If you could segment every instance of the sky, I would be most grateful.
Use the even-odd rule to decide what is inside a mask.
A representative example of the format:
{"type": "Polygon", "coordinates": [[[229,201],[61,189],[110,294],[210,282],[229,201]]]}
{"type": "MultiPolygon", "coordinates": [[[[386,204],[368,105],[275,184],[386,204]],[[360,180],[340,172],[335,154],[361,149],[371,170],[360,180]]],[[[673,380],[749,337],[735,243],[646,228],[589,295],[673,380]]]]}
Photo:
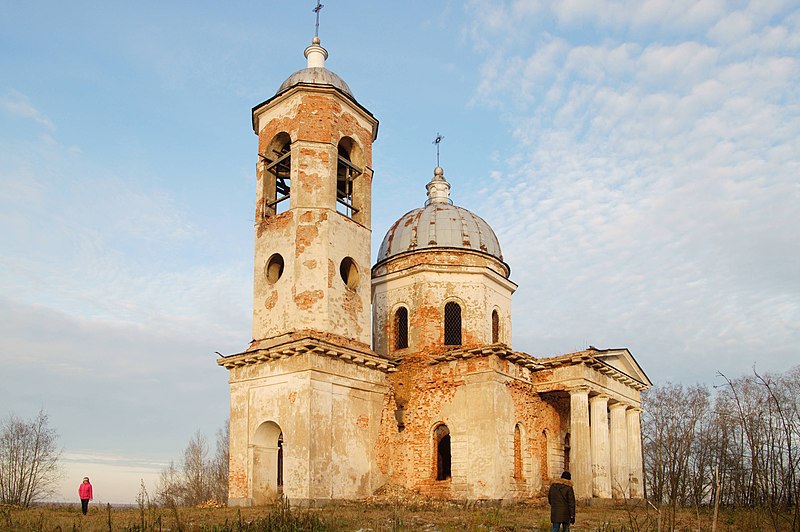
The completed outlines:
{"type": "MultiPolygon", "coordinates": [[[[381,120],[373,158],[373,255],[393,221],[422,204],[437,159],[433,139],[442,133],[441,159],[454,203],[480,215],[494,228],[518,289],[513,298],[513,348],[541,358],[594,347],[628,347],[653,382],[719,383],[718,371],[734,377],[753,372],[783,372],[800,362],[800,6],[794,1],[648,0],[496,0],[380,2],[325,0],[318,34],[330,55],[325,65],[346,80],[358,101],[381,120]]],[[[0,415],[32,418],[42,408],[61,438],[64,472],[54,499],[75,501],[82,476],[91,476],[97,502],[132,503],[142,480],[152,494],[159,471],[180,454],[196,430],[212,440],[229,416],[228,371],[216,365],[216,353],[240,353],[250,341],[256,143],[250,109],[273,95],[284,79],[305,66],[304,51],[314,33],[314,1],[0,2],[0,415]]]]}

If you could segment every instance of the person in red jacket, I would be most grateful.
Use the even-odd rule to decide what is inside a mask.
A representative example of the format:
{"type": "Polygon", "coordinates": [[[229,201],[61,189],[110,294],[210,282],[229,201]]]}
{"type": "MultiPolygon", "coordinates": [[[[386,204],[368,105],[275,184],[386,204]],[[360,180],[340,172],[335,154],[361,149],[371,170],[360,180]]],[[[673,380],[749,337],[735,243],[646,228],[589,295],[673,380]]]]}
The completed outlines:
{"type": "Polygon", "coordinates": [[[84,477],[82,482],[79,487],[78,490],[79,497],[81,501],[82,511],[83,515],[87,515],[89,501],[93,499],[92,486],[90,482],[88,477],[84,477]]]}

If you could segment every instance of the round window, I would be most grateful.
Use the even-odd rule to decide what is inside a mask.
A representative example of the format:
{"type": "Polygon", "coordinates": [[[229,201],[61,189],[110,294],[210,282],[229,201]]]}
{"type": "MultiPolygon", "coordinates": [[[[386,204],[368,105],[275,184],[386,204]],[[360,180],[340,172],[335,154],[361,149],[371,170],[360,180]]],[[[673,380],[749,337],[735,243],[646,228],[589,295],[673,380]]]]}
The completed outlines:
{"type": "Polygon", "coordinates": [[[273,284],[279,280],[283,273],[284,267],[284,261],[281,255],[276,253],[269,258],[266,268],[266,276],[269,283],[273,284]]]}
{"type": "Polygon", "coordinates": [[[358,269],[354,260],[349,257],[345,257],[340,264],[340,268],[339,268],[341,277],[347,288],[354,290],[358,285],[358,269]]]}

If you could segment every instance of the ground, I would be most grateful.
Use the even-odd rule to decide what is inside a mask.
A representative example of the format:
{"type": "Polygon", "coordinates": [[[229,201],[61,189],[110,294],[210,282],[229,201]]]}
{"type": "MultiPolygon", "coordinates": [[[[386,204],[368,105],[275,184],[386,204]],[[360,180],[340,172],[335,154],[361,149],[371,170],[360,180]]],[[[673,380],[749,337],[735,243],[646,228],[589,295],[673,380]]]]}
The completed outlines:
{"type": "MultiPolygon", "coordinates": [[[[47,530],[107,531],[112,530],[203,530],[210,531],[275,530],[392,531],[440,531],[463,530],[500,531],[550,530],[549,509],[545,500],[500,507],[482,507],[478,505],[438,501],[397,490],[393,493],[384,493],[365,501],[340,503],[320,508],[292,509],[278,505],[248,508],[159,508],[153,507],[120,509],[94,505],[87,516],[81,516],[79,504],[42,506],[29,509],[0,507],[0,530],[18,531],[47,530]]],[[[651,508],[640,505],[604,504],[578,507],[576,524],[572,527],[572,531],[655,531],[658,527],[658,513],[651,508]]],[[[775,530],[765,512],[739,510],[734,513],[721,510],[717,527],[717,531],[740,531],[775,530]]],[[[679,510],[675,530],[711,530],[712,514],[710,508],[679,510]]],[[[666,508],[662,513],[662,530],[669,530],[666,508]]],[[[779,526],[778,530],[791,530],[791,523],[784,520],[785,526],[779,526]]]]}

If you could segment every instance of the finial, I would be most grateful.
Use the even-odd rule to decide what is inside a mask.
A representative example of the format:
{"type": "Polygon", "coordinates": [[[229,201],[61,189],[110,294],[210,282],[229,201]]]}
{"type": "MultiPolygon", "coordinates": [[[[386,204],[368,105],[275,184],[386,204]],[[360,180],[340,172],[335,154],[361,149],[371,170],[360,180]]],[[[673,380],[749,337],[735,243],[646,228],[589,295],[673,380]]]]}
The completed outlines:
{"type": "Polygon", "coordinates": [[[426,186],[428,198],[426,204],[437,203],[451,203],[449,197],[450,185],[444,177],[444,170],[438,166],[434,170],[434,176],[430,182],[426,186]]]}
{"type": "Polygon", "coordinates": [[[315,34],[315,38],[317,42],[311,41],[315,44],[319,44],[319,17],[321,9],[325,6],[320,3],[320,0],[317,0],[317,6],[311,11],[315,12],[316,16],[315,34]]]}
{"type": "Polygon", "coordinates": [[[441,142],[444,138],[444,136],[437,132],[437,136],[436,137],[432,143],[436,145],[437,163],[437,168],[441,167],[440,166],[440,153],[439,146],[441,142]]]}

